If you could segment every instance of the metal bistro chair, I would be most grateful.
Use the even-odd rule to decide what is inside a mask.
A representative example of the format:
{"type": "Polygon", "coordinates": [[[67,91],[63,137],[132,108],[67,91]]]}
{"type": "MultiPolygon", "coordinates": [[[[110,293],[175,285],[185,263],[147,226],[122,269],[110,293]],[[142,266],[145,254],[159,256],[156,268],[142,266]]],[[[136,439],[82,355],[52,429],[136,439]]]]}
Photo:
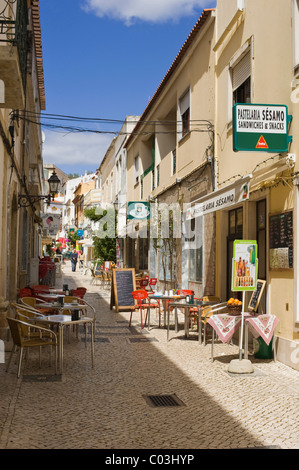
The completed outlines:
{"type": "Polygon", "coordinates": [[[97,286],[97,280],[100,279],[98,280],[102,281],[102,274],[97,272],[95,272],[94,268],[91,268],[90,266],[91,275],[91,279],[90,284],[91,284],[95,283],[97,286]]]}
{"type": "Polygon", "coordinates": [[[199,332],[199,320],[200,312],[203,308],[204,307],[209,306],[213,306],[217,305],[221,303],[221,299],[220,298],[216,296],[212,296],[208,295],[209,296],[204,296],[200,299],[194,297],[195,303],[189,310],[189,327],[191,326],[191,322],[192,320],[194,324],[197,324],[197,329],[199,332]]]}
{"type": "MultiPolygon", "coordinates": [[[[12,357],[18,347],[20,349],[19,356],[18,368],[17,377],[20,377],[23,353],[24,349],[28,350],[30,348],[40,348],[43,346],[51,346],[55,345],[55,372],[57,375],[57,346],[58,348],[57,335],[53,331],[33,324],[8,317],[7,319],[9,326],[14,345],[12,350],[6,370],[8,372],[11,363],[12,357]],[[22,328],[31,329],[33,328],[40,333],[39,337],[35,337],[25,336],[22,328]]],[[[40,360],[40,367],[41,365],[41,358],[40,360]]]]}
{"type": "MultiPolygon", "coordinates": [[[[36,307],[36,303],[37,299],[36,297],[24,297],[19,299],[22,305],[28,306],[36,310],[45,315],[48,314],[53,314],[53,310],[46,307],[45,308],[41,307],[36,307]]],[[[47,303],[44,300],[40,299],[38,299],[39,304],[47,303]]]]}

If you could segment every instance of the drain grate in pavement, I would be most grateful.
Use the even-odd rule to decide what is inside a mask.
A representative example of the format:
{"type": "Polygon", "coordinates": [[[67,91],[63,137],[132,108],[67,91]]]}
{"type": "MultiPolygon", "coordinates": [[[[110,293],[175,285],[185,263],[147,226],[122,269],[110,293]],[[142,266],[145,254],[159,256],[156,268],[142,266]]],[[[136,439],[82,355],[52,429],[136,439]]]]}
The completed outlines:
{"type": "Polygon", "coordinates": [[[51,382],[61,382],[62,378],[62,376],[60,375],[23,375],[22,380],[24,382],[38,382],[42,383],[51,382]]]}
{"type": "MultiPolygon", "coordinates": [[[[95,337],[94,340],[95,343],[101,342],[102,343],[109,343],[111,342],[109,338],[105,337],[95,337]]],[[[86,340],[87,342],[91,342],[91,340],[89,336],[86,340]]],[[[85,342],[85,337],[81,337],[81,341],[84,342],[85,342]]]]}
{"type": "Polygon", "coordinates": [[[170,395],[143,395],[143,396],[148,404],[153,407],[172,407],[185,406],[185,404],[174,394],[170,395]]]}
{"type": "Polygon", "coordinates": [[[131,343],[137,343],[154,342],[158,342],[158,339],[156,338],[151,338],[137,337],[139,338],[135,337],[137,338],[128,338],[128,341],[131,343]]]}

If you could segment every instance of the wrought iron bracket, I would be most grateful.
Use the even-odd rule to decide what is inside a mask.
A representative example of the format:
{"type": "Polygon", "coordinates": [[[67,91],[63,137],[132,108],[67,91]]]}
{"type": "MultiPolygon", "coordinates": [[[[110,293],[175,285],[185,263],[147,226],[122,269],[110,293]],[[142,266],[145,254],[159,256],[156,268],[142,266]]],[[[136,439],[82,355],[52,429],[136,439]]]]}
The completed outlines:
{"type": "Polygon", "coordinates": [[[20,194],[18,198],[18,203],[19,207],[28,207],[35,204],[40,201],[44,199],[48,206],[51,202],[51,196],[50,194],[46,195],[32,195],[20,194]]]}

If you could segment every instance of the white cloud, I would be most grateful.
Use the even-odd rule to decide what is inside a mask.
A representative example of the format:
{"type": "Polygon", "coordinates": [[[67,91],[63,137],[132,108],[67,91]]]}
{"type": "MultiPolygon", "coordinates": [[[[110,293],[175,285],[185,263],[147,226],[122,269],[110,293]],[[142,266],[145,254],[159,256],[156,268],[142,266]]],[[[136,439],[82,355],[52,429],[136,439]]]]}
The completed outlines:
{"type": "Polygon", "coordinates": [[[102,17],[106,16],[110,18],[124,21],[128,26],[138,19],[149,22],[163,22],[171,20],[178,20],[182,17],[195,14],[197,10],[208,6],[212,3],[211,0],[124,0],[85,0],[84,7],[85,11],[93,13],[98,17],[102,17]]]}
{"type": "Polygon", "coordinates": [[[78,168],[81,168],[81,173],[93,167],[95,171],[99,166],[112,140],[113,136],[104,134],[82,133],[71,133],[67,134],[56,132],[45,131],[45,141],[43,147],[43,157],[44,163],[55,163],[59,168],[67,166],[69,168],[69,172],[78,172],[78,168]]]}

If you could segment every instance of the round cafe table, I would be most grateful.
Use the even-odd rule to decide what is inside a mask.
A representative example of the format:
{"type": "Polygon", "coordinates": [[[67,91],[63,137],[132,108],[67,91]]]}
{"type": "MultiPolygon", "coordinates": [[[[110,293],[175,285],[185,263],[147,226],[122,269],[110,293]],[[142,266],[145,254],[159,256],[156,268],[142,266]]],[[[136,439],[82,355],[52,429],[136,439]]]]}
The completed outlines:
{"type": "Polygon", "coordinates": [[[91,351],[92,367],[94,367],[94,342],[95,322],[95,318],[83,316],[81,319],[76,320],[72,320],[72,317],[69,315],[58,314],[60,315],[51,315],[42,317],[32,318],[29,320],[32,321],[36,320],[39,324],[43,322],[46,324],[58,326],[59,350],[59,362],[60,372],[62,375],[63,369],[63,339],[64,327],[67,326],[83,324],[90,324],[91,346],[91,351]]]}
{"type": "MultiPolygon", "coordinates": [[[[166,317],[167,305],[167,301],[177,301],[185,299],[186,296],[182,295],[167,295],[163,294],[159,295],[155,294],[148,294],[149,300],[154,299],[158,300],[162,300],[163,305],[164,319],[164,327],[166,327],[166,317]]],[[[148,330],[150,327],[150,313],[149,311],[148,320],[148,330]]]]}

